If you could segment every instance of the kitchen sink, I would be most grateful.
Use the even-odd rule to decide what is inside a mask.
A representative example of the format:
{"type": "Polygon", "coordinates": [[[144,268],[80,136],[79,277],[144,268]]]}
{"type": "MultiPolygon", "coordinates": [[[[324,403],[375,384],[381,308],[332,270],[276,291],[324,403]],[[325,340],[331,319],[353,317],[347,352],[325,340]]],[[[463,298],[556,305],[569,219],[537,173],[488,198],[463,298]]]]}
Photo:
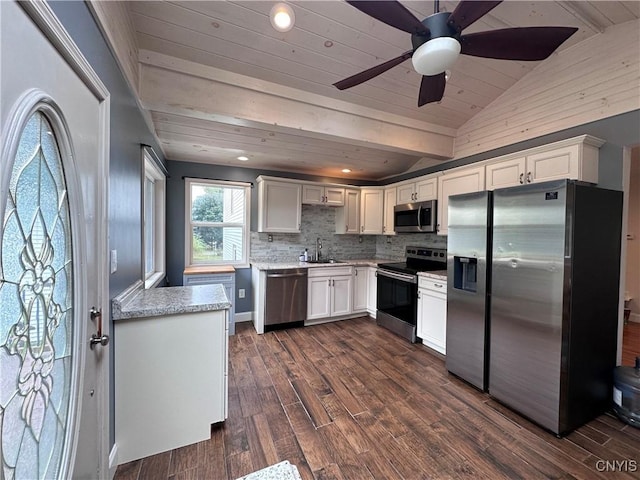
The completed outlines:
{"type": "Polygon", "coordinates": [[[308,260],[307,263],[316,264],[335,264],[344,263],[346,262],[336,260],[334,259],[321,259],[319,260],[308,260]]]}

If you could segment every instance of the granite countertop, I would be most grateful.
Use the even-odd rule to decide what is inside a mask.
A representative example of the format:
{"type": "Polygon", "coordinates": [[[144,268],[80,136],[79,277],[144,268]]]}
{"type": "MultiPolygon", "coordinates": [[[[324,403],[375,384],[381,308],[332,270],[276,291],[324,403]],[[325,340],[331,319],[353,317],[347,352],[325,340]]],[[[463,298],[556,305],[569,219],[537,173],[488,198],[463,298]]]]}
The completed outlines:
{"type": "Polygon", "coordinates": [[[399,260],[383,259],[353,259],[351,260],[341,260],[335,263],[318,263],[302,262],[298,261],[294,262],[260,261],[251,261],[251,266],[259,270],[291,269],[302,268],[317,268],[328,267],[351,266],[371,266],[375,267],[381,263],[387,263],[396,262],[399,260]]]}
{"type": "Polygon", "coordinates": [[[163,287],[139,291],[121,301],[117,298],[112,301],[112,316],[114,320],[189,313],[222,310],[232,307],[221,284],[178,287],[163,287]]]}
{"type": "Polygon", "coordinates": [[[434,271],[418,272],[417,276],[421,277],[424,277],[433,279],[438,280],[447,281],[447,270],[437,270],[439,271],[434,271]]]}

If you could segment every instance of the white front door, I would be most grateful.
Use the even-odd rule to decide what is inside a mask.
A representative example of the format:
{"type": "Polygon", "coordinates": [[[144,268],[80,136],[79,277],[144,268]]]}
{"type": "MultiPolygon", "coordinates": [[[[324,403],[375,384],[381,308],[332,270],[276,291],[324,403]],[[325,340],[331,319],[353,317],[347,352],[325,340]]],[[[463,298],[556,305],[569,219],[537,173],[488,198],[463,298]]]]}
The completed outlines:
{"type": "Polygon", "coordinates": [[[103,333],[107,334],[109,309],[106,271],[107,217],[106,204],[108,169],[108,93],[45,3],[35,2],[17,3],[2,1],[0,5],[0,252],[0,453],[2,460],[1,479],[79,478],[108,478],[108,385],[109,345],[89,348],[89,338],[98,330],[99,317],[89,314],[92,307],[104,314],[103,333]]]}

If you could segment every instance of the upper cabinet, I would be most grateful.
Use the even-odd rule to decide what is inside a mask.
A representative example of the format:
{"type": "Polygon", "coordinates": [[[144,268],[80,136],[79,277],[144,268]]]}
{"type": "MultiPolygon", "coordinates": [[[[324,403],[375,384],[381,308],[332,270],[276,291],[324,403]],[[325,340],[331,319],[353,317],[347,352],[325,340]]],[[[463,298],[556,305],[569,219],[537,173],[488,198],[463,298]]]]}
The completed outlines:
{"type": "Polygon", "coordinates": [[[344,206],[345,189],[340,187],[326,186],[319,184],[302,184],[302,204],[335,206],[344,206]]]}
{"type": "Polygon", "coordinates": [[[425,177],[422,177],[416,181],[408,183],[402,183],[397,185],[397,197],[396,204],[401,204],[419,201],[433,200],[437,198],[437,190],[438,184],[437,175],[430,175],[425,177]]]}
{"type": "Polygon", "coordinates": [[[598,171],[599,149],[605,141],[587,135],[583,135],[526,151],[496,159],[486,165],[486,189],[491,190],[499,188],[559,179],[574,179],[596,184],[598,183],[598,171]]]}
{"type": "Polygon", "coordinates": [[[301,225],[301,205],[302,185],[298,183],[267,179],[264,177],[258,177],[257,181],[258,185],[258,232],[291,233],[299,233],[301,225]]]}
{"type": "Polygon", "coordinates": [[[336,210],[336,233],[341,234],[357,234],[360,230],[360,190],[347,188],[345,191],[345,201],[344,206],[336,210]]]}
{"type": "Polygon", "coordinates": [[[384,206],[383,225],[383,229],[382,233],[386,235],[395,235],[394,226],[394,208],[396,204],[396,199],[397,191],[396,187],[386,187],[384,190],[384,206]]]}
{"type": "Polygon", "coordinates": [[[478,167],[464,167],[457,169],[453,169],[438,178],[437,226],[438,225],[437,231],[438,235],[447,235],[448,229],[448,200],[451,195],[481,191],[485,189],[485,165],[478,167]]]}
{"type": "Polygon", "coordinates": [[[372,234],[374,235],[383,233],[383,218],[384,212],[383,208],[384,200],[384,189],[380,188],[361,188],[360,193],[360,234],[372,234]]]}

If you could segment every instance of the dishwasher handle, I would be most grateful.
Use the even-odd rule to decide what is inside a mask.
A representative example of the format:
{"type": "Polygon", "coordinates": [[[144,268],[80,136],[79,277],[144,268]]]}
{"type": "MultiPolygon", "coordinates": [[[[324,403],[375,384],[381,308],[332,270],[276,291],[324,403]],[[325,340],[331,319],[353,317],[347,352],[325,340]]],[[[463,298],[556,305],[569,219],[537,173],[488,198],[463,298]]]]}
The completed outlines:
{"type": "Polygon", "coordinates": [[[267,273],[267,278],[281,278],[300,277],[304,277],[308,275],[307,273],[267,273]]]}

